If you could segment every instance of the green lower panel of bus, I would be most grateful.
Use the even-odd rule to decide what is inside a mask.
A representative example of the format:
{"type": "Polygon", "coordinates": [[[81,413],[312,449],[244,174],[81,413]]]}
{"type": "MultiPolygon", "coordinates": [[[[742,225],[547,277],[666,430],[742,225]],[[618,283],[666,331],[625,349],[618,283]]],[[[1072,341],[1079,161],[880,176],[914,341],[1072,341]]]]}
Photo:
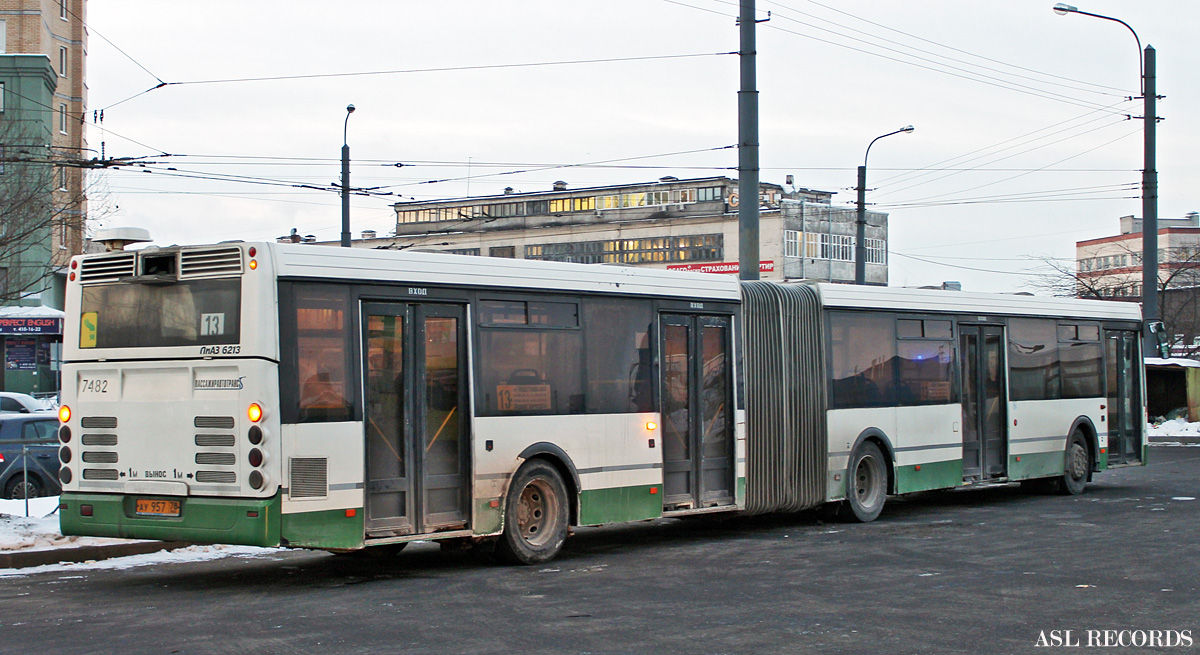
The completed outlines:
{"type": "Polygon", "coordinates": [[[1097,470],[1102,471],[1108,469],[1108,456],[1107,447],[1098,454],[1097,459],[1097,470]]]}
{"type": "Polygon", "coordinates": [[[340,550],[362,548],[364,540],[364,513],[362,509],[351,510],[343,509],[283,514],[281,518],[281,544],[291,547],[340,550]]]}
{"type": "Polygon", "coordinates": [[[642,485],[640,486],[586,490],[581,493],[579,525],[597,525],[662,517],[662,485],[642,485]]]}
{"type": "Polygon", "coordinates": [[[1008,476],[1010,480],[1019,480],[1059,476],[1063,474],[1065,463],[1065,455],[1063,451],[1053,452],[1024,454],[1017,456],[1010,456],[1008,464],[1008,476]]]}
{"type": "MultiPolygon", "coordinates": [[[[64,535],[92,536],[190,542],[212,544],[233,544],[259,546],[280,546],[280,500],[278,496],[268,499],[224,499],[193,497],[153,497],[113,494],[65,493],[60,498],[60,529],[64,535]],[[161,515],[138,515],[137,500],[150,500],[180,503],[177,516],[161,515]]],[[[173,513],[177,508],[154,508],[161,513],[173,513]]]]}
{"type": "Polygon", "coordinates": [[[896,466],[896,493],[900,494],[961,486],[963,482],[963,467],[961,459],[926,463],[916,465],[896,466]]]}

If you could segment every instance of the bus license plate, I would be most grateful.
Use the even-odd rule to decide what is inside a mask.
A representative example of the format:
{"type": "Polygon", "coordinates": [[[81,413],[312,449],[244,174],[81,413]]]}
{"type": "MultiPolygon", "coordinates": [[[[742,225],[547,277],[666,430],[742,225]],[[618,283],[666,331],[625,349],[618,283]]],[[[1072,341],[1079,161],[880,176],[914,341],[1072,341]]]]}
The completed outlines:
{"type": "Polygon", "coordinates": [[[135,511],[138,515],[178,517],[180,514],[181,503],[177,500],[163,500],[137,499],[136,504],[135,511]]]}

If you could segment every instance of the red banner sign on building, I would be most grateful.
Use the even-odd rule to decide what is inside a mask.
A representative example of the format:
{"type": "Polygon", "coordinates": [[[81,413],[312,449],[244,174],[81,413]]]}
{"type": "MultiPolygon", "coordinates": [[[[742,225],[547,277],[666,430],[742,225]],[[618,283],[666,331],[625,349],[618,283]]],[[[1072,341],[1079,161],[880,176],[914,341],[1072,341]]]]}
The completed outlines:
{"type": "MultiPolygon", "coordinates": [[[[727,274],[739,274],[739,262],[714,262],[712,263],[703,263],[670,265],[666,268],[669,270],[681,270],[710,273],[727,274]]],[[[759,268],[760,272],[774,272],[774,261],[767,261],[760,261],[759,268]]]]}

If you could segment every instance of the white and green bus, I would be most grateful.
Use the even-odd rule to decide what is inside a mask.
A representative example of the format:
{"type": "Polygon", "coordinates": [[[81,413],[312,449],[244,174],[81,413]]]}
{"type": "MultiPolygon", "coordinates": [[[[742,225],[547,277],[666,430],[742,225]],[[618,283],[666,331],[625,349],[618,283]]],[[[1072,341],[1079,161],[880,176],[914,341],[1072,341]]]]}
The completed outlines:
{"type": "Polygon", "coordinates": [[[532,564],[555,557],[572,527],[721,512],[784,512],[840,502],[853,520],[873,520],[889,495],[983,483],[1019,481],[1078,494],[1095,471],[1144,462],[1140,314],[1135,304],[922,290],[746,282],[728,276],[624,267],[269,243],[221,244],[117,251],[78,257],[70,262],[60,422],[63,534],[381,552],[421,539],[489,543],[507,560],[532,564]]]}

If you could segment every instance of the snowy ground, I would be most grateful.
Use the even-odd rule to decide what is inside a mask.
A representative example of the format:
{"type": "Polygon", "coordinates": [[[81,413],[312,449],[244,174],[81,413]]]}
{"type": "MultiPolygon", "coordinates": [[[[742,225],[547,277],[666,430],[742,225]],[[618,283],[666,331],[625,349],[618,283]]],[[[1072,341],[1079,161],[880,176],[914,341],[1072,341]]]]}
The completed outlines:
{"type": "Polygon", "coordinates": [[[1200,423],[1190,423],[1183,419],[1173,419],[1158,425],[1150,425],[1148,428],[1148,435],[1161,437],[1180,436],[1195,437],[1200,435],[1200,423]]]}
{"type": "MultiPolygon", "coordinates": [[[[65,537],[60,534],[58,516],[55,512],[59,501],[57,497],[30,499],[28,517],[26,513],[26,503],[22,500],[0,500],[0,552],[43,550],[114,544],[126,541],[118,539],[83,537],[65,537]]],[[[126,569],[139,566],[209,560],[232,556],[253,557],[268,555],[283,550],[240,546],[193,546],[188,548],[88,562],[55,564],[17,569],[0,569],[0,577],[20,576],[46,572],[81,571],[104,569],[126,569]]]]}

